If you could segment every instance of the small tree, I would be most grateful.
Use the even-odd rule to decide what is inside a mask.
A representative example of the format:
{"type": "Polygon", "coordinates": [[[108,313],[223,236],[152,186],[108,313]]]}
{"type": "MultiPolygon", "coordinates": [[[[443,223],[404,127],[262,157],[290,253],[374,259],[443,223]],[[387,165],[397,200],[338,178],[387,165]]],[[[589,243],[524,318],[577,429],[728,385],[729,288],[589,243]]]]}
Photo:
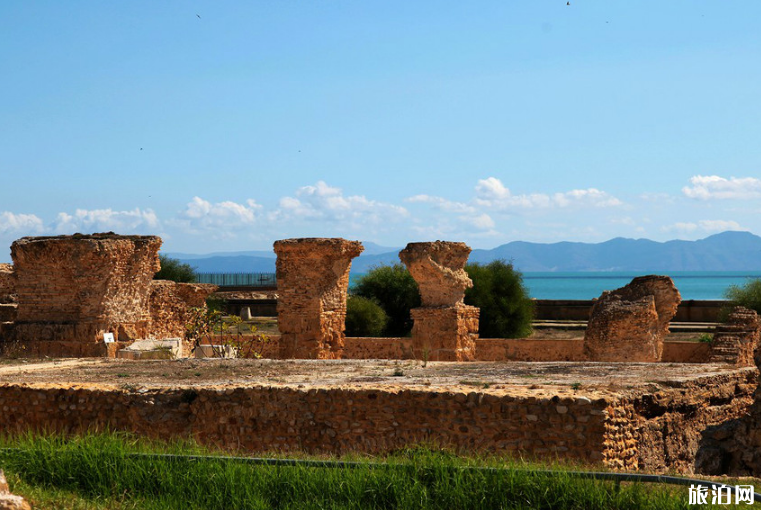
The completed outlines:
{"type": "Polygon", "coordinates": [[[349,296],[347,303],[346,330],[346,336],[357,337],[378,337],[382,335],[388,321],[388,317],[386,313],[377,303],[370,299],[359,296],[349,296]]]}
{"type": "Polygon", "coordinates": [[[725,297],[730,301],[729,306],[725,307],[720,314],[722,320],[726,320],[733,308],[737,306],[742,306],[749,309],[754,310],[761,315],[761,279],[757,278],[755,279],[749,279],[746,283],[741,286],[735,285],[731,285],[725,292],[725,297]]]}
{"type": "Polygon", "coordinates": [[[485,265],[475,263],[466,265],[466,271],[473,282],[473,287],[465,291],[465,304],[480,308],[480,320],[479,333],[481,337],[490,338],[516,338],[525,337],[531,334],[531,325],[534,313],[534,305],[523,283],[521,273],[515,270],[512,263],[508,263],[503,260],[497,260],[485,265]]]}
{"type": "Polygon", "coordinates": [[[419,307],[421,302],[417,283],[403,264],[398,264],[390,266],[379,266],[372,269],[365,275],[359,278],[353,289],[353,294],[375,301],[384,310],[388,317],[388,321],[383,331],[384,336],[394,337],[405,336],[409,334],[413,324],[410,313],[411,308],[419,307]]]}
{"type": "Polygon", "coordinates": [[[181,283],[195,283],[197,278],[193,267],[176,259],[168,257],[163,255],[159,255],[161,269],[154,275],[154,279],[161,280],[169,280],[181,283]]]}

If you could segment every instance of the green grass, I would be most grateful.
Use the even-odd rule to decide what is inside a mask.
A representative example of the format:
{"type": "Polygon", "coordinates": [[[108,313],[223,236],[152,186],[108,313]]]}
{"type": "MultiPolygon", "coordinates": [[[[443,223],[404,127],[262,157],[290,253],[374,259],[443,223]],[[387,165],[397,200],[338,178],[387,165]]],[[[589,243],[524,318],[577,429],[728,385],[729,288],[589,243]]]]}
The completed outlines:
{"type": "Polygon", "coordinates": [[[687,488],[596,481],[575,479],[560,471],[547,474],[531,472],[548,467],[495,458],[462,457],[442,450],[420,448],[401,451],[382,459],[359,459],[362,465],[355,469],[294,466],[257,466],[223,458],[207,460],[170,459],[137,457],[134,453],[210,454],[195,444],[168,444],[138,440],[122,434],[98,434],[65,439],[59,436],[28,436],[0,440],[0,447],[14,449],[0,451],[0,464],[5,470],[14,491],[29,498],[35,508],[196,509],[508,509],[688,509],[687,488]],[[490,470],[464,469],[474,467],[497,467],[506,469],[490,470]]]}

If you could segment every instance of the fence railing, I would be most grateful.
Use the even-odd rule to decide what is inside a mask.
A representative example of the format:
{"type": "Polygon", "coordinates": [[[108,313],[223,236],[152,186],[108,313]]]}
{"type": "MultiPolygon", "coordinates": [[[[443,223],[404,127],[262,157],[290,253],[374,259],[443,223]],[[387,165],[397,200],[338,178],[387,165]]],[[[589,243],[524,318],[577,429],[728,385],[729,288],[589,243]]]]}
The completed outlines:
{"type": "Polygon", "coordinates": [[[217,285],[222,287],[227,286],[275,287],[277,285],[275,273],[196,273],[198,283],[208,283],[217,285]]]}

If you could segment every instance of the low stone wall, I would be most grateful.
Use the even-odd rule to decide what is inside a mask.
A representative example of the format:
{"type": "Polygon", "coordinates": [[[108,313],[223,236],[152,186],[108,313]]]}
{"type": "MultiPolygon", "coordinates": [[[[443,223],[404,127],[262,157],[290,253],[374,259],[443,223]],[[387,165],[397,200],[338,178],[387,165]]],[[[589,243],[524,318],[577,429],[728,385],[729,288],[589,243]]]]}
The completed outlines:
{"type": "Polygon", "coordinates": [[[372,453],[386,452],[407,445],[433,441],[456,448],[508,452],[600,462],[614,459],[618,453],[606,440],[609,400],[580,397],[535,398],[452,391],[436,392],[421,390],[385,391],[378,389],[319,388],[306,390],[289,387],[186,388],[128,391],[98,386],[0,385],[0,428],[7,433],[31,430],[76,433],[94,429],[124,430],[160,439],[192,437],[202,443],[253,452],[280,451],[338,454],[353,451],[372,453]]]}
{"type": "MultiPolygon", "coordinates": [[[[590,312],[595,300],[559,300],[540,299],[534,300],[535,306],[535,320],[560,320],[585,321],[589,319],[590,312]]],[[[717,318],[721,308],[725,306],[727,302],[722,300],[684,300],[679,304],[676,314],[672,320],[676,322],[718,322],[717,318]]]]}
{"type": "Polygon", "coordinates": [[[34,431],[78,433],[96,429],[121,430],[164,440],[189,436],[204,444],[251,452],[298,452],[339,454],[349,452],[383,453],[408,445],[427,442],[469,451],[487,451],[543,458],[575,460],[614,468],[691,471],[701,431],[711,425],[740,416],[749,406],[756,376],[753,368],[699,378],[683,384],[629,395],[598,391],[586,395],[558,388],[555,394],[534,395],[525,389],[472,391],[463,388],[387,387],[304,387],[293,385],[148,388],[85,384],[0,384],[0,429],[7,433],[34,431]]]}
{"type": "MultiPolygon", "coordinates": [[[[475,361],[585,361],[583,350],[583,340],[577,339],[536,340],[526,339],[490,339],[478,338],[476,342],[475,361]]],[[[410,338],[367,338],[347,337],[344,354],[344,359],[412,359],[412,342],[410,338]]],[[[707,363],[710,355],[710,344],[695,342],[665,342],[662,361],[681,363],[707,363]]]]}

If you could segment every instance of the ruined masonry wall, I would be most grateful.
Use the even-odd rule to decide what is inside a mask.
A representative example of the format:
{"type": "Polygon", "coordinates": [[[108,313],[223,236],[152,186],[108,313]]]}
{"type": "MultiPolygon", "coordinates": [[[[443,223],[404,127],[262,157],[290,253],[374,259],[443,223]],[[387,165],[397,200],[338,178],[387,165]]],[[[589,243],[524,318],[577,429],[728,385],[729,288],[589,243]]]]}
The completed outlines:
{"type": "Polygon", "coordinates": [[[278,325],[281,335],[281,358],[333,359],[341,357],[344,345],[346,308],[351,261],[363,251],[362,243],[336,238],[281,239],[273,244],[277,257],[276,265],[278,288],[278,325]]]}
{"type": "Polygon", "coordinates": [[[15,282],[13,264],[8,264],[0,263],[0,304],[14,303],[16,299],[15,282]]]}
{"type": "MultiPolygon", "coordinates": [[[[150,318],[149,336],[157,339],[170,338],[185,338],[186,326],[192,318],[191,308],[200,308],[205,307],[205,299],[216,290],[218,286],[207,284],[177,283],[172,281],[162,280],[151,280],[150,285],[150,299],[149,304],[150,318]]],[[[187,349],[182,352],[189,352],[187,349]]]]}
{"type": "MultiPolygon", "coordinates": [[[[158,251],[162,240],[154,236],[121,236],[109,233],[105,234],[23,238],[12,243],[11,252],[14,263],[18,301],[17,319],[12,333],[17,342],[42,344],[48,341],[64,344],[89,344],[101,342],[103,332],[113,332],[121,341],[147,337],[150,320],[149,308],[150,282],[159,267],[158,251]]],[[[71,351],[91,349],[69,345],[71,351]]]]}

